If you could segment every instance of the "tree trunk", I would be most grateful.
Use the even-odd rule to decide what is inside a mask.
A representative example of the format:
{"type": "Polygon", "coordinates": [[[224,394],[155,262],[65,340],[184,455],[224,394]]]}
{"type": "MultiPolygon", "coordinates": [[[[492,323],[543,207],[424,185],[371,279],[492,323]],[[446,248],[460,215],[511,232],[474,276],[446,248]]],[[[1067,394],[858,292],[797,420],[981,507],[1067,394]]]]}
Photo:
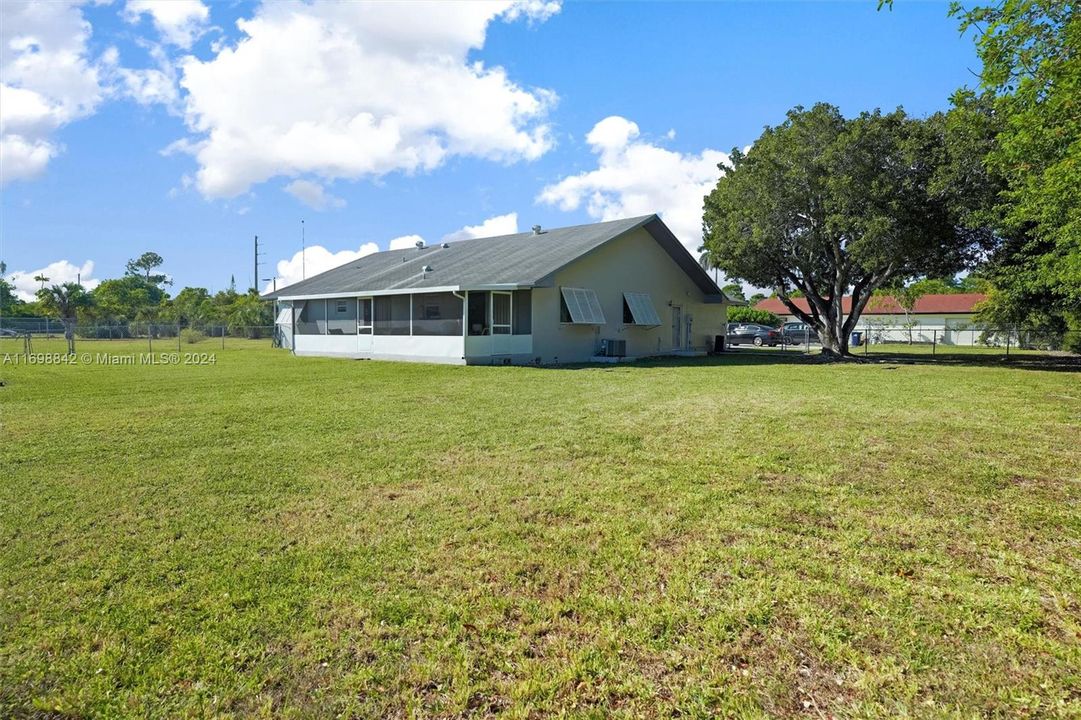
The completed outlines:
{"type": "Polygon", "coordinates": [[[67,352],[70,356],[75,354],[75,318],[63,318],[62,321],[64,328],[64,335],[67,342],[67,352]]]}
{"type": "Polygon", "coordinates": [[[849,339],[844,331],[843,323],[838,319],[830,319],[834,322],[826,322],[817,328],[822,349],[822,354],[829,357],[838,358],[849,355],[849,339]]]}

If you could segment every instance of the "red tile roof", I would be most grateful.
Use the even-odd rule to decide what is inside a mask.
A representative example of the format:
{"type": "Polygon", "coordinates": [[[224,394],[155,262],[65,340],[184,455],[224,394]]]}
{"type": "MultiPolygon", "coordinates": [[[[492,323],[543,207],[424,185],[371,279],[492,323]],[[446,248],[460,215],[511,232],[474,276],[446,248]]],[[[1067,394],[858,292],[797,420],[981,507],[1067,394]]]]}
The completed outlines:
{"type": "MultiPolygon", "coordinates": [[[[976,305],[986,299],[986,295],[977,293],[964,293],[962,294],[927,294],[918,299],[914,309],[914,314],[959,313],[973,313],[976,305]]],[[[903,309],[892,296],[877,296],[871,298],[864,311],[865,314],[904,314],[903,309]]],[[[778,297],[764,299],[755,305],[755,309],[765,310],[780,315],[788,315],[792,313],[778,297]]],[[[803,298],[796,298],[792,301],[802,310],[809,312],[807,300],[803,298]]],[[[851,298],[847,296],[842,299],[842,310],[847,315],[851,309],[851,298]]]]}

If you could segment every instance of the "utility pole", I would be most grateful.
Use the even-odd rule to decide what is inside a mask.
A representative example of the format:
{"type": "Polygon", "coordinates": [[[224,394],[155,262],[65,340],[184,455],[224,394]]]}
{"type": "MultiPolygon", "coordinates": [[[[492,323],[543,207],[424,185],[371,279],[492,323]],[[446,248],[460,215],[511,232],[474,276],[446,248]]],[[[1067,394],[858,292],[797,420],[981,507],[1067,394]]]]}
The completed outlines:
{"type": "Polygon", "coordinates": [[[260,258],[261,254],[259,248],[258,236],[255,234],[254,239],[253,274],[253,287],[258,291],[259,274],[260,258]]]}

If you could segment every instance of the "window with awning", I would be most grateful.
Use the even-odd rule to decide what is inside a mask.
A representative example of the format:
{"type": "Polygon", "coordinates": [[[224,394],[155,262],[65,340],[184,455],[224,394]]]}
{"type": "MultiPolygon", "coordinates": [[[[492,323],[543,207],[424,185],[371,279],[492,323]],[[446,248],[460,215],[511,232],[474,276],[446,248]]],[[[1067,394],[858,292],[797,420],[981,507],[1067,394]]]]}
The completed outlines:
{"type": "Polygon", "coordinates": [[[661,322],[650,295],[642,292],[624,292],[624,323],[645,326],[660,326],[661,322]]]}
{"type": "Polygon", "coordinates": [[[595,291],[588,288],[580,288],[562,287],[561,292],[562,299],[561,306],[561,322],[576,324],[601,325],[606,323],[601,305],[595,291]]]}

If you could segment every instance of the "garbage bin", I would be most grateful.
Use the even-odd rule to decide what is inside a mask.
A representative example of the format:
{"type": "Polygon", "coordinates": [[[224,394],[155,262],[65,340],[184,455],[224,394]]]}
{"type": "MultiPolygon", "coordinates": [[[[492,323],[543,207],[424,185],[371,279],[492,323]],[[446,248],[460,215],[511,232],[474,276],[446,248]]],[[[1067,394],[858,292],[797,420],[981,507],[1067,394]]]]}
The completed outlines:
{"type": "Polygon", "coordinates": [[[713,351],[715,353],[723,353],[725,350],[725,335],[715,335],[715,341],[713,351]]]}
{"type": "Polygon", "coordinates": [[[862,343],[862,331],[856,331],[851,333],[850,345],[859,347],[862,343]]]}

